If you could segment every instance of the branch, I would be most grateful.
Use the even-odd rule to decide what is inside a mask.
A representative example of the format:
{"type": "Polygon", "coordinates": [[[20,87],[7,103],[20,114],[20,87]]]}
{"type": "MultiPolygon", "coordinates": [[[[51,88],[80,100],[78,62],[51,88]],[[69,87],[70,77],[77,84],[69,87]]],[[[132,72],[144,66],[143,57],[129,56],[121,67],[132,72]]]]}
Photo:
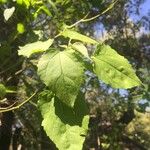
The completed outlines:
{"type": "Polygon", "coordinates": [[[4,107],[0,108],[0,112],[2,110],[6,110],[11,108],[18,102],[14,102],[14,103],[7,107],[4,107]]]}
{"type": "Polygon", "coordinates": [[[99,17],[107,12],[114,7],[114,6],[117,2],[119,0],[115,0],[114,2],[109,5],[109,7],[104,10],[104,11],[97,15],[91,18],[85,19],[81,22],[87,22],[95,19],[99,17]]]}
{"type": "Polygon", "coordinates": [[[37,90],[36,92],[32,94],[29,98],[18,105],[10,108],[8,109],[3,109],[5,108],[0,109],[0,113],[6,112],[18,109],[19,108],[33,98],[37,93],[37,90]]]}
{"type": "Polygon", "coordinates": [[[67,28],[71,28],[82,22],[84,22],[84,21],[89,14],[88,12],[83,18],[73,24],[69,26],[67,26],[67,28]]]}
{"type": "MultiPolygon", "coordinates": [[[[24,69],[21,69],[14,74],[15,76],[18,75],[23,72],[26,68],[22,68],[24,69]]],[[[11,77],[9,77],[6,81],[6,82],[10,81],[13,77],[12,75],[11,77]]]]}
{"type": "Polygon", "coordinates": [[[132,145],[137,148],[134,149],[139,148],[141,150],[146,150],[146,148],[142,145],[144,144],[140,143],[137,141],[128,137],[127,135],[122,135],[122,141],[128,145],[134,144],[132,145]]]}
{"type": "Polygon", "coordinates": [[[107,8],[102,12],[99,14],[98,14],[95,16],[91,18],[86,19],[89,14],[89,13],[85,15],[82,19],[69,26],[67,26],[67,28],[71,28],[75,26],[80,23],[85,22],[91,21],[99,17],[107,12],[114,7],[114,6],[117,2],[119,0],[116,0],[110,4],[108,8],[107,8]]]}

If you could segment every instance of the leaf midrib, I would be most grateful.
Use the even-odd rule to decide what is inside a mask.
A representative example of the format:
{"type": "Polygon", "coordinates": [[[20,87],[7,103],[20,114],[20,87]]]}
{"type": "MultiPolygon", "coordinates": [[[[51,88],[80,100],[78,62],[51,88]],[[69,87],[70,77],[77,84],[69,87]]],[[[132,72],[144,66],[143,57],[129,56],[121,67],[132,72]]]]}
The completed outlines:
{"type": "Polygon", "coordinates": [[[120,71],[114,66],[108,62],[100,58],[93,57],[99,61],[100,60],[109,65],[119,72],[120,72],[125,76],[126,76],[131,79],[140,84],[140,82],[136,80],[133,78],[132,78],[126,74],[120,71]]]}

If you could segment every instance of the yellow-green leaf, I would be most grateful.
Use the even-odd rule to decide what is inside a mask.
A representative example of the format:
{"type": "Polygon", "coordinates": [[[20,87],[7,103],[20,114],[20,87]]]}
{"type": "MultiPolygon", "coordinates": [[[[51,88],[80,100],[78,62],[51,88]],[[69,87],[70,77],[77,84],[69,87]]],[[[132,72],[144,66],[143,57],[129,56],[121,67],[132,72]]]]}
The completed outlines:
{"type": "Polygon", "coordinates": [[[76,97],[77,96],[80,89],[81,84],[83,83],[84,71],[84,66],[76,56],[73,50],[70,50],[60,51],[56,49],[50,49],[48,52],[43,55],[39,61],[38,66],[38,73],[42,81],[55,93],[57,97],[61,100],[67,105],[73,108],[76,97]]]}
{"type": "Polygon", "coordinates": [[[136,75],[135,72],[132,68],[128,61],[124,57],[120,55],[108,45],[100,45],[97,47],[97,51],[95,54],[92,58],[94,62],[94,70],[97,75],[99,78],[101,80],[115,88],[125,88],[123,89],[131,88],[137,86],[138,86],[142,83],[136,75]]]}
{"type": "Polygon", "coordinates": [[[89,58],[88,52],[86,47],[84,46],[85,45],[79,42],[77,42],[71,45],[71,47],[75,50],[79,52],[84,56],[88,58],[89,58]]]}
{"type": "Polygon", "coordinates": [[[32,43],[27,44],[24,46],[20,46],[18,51],[18,55],[22,55],[28,57],[30,57],[32,54],[46,51],[52,44],[53,43],[53,39],[50,39],[46,41],[39,41],[32,43]]]}
{"type": "Polygon", "coordinates": [[[18,23],[17,26],[17,31],[21,34],[23,34],[25,31],[24,25],[22,23],[18,23]]]}
{"type": "Polygon", "coordinates": [[[42,124],[42,125],[48,136],[56,145],[56,147],[60,150],[82,150],[84,139],[85,141],[85,136],[87,132],[89,120],[89,116],[87,115],[88,111],[86,104],[82,96],[79,96],[77,100],[76,101],[74,109],[69,107],[63,103],[57,98],[51,98],[51,94],[50,96],[44,94],[39,100],[38,104],[42,114],[43,119],[42,124]]]}
{"type": "Polygon", "coordinates": [[[88,36],[83,35],[75,31],[68,29],[64,29],[64,31],[62,31],[61,35],[64,35],[62,36],[67,37],[71,39],[77,40],[88,43],[93,44],[97,44],[98,42],[97,41],[93,39],[88,37],[88,36]]]}

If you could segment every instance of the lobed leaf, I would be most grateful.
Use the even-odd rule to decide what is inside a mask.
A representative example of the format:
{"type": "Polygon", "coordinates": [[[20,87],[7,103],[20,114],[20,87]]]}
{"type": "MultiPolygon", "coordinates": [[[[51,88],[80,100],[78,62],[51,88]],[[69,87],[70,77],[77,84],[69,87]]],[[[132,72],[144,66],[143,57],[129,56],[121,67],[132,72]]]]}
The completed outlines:
{"type": "Polygon", "coordinates": [[[50,88],[56,95],[59,98],[66,104],[69,106],[73,107],[76,97],[77,96],[80,89],[80,87],[83,81],[84,69],[84,67],[80,60],[79,60],[73,52],[72,50],[60,51],[54,49],[50,49],[48,52],[43,55],[39,61],[38,66],[38,73],[41,79],[46,85],[50,87],[50,88]]]}
{"type": "Polygon", "coordinates": [[[28,57],[29,58],[32,54],[46,51],[52,44],[53,43],[53,39],[49,39],[49,40],[42,42],[43,41],[39,41],[32,43],[27,44],[24,46],[20,46],[18,51],[18,55],[22,55],[28,57]]]}
{"type": "Polygon", "coordinates": [[[125,88],[123,89],[131,88],[137,86],[138,86],[142,83],[141,82],[136,75],[134,71],[128,61],[124,57],[120,55],[108,45],[100,45],[97,47],[97,51],[94,57],[92,57],[92,58],[94,62],[94,70],[97,75],[99,78],[101,80],[115,88],[125,88]]]}

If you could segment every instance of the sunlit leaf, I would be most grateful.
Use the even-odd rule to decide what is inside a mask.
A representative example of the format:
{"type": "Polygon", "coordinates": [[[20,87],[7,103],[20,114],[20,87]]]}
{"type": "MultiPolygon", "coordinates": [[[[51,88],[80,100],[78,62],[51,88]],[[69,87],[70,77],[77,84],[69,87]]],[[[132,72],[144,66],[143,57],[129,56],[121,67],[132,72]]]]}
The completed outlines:
{"type": "Polygon", "coordinates": [[[80,89],[80,87],[83,81],[84,67],[83,65],[77,57],[75,56],[74,51],[70,50],[63,51],[59,51],[54,49],[50,49],[49,51],[42,56],[38,64],[38,73],[41,79],[46,85],[50,87],[50,88],[56,95],[58,97],[65,103],[69,106],[73,106],[77,95],[80,89]]]}
{"type": "Polygon", "coordinates": [[[79,52],[84,56],[88,58],[89,58],[88,52],[86,47],[81,43],[79,42],[77,42],[71,45],[71,47],[75,50],[79,52]]]}
{"type": "Polygon", "coordinates": [[[42,10],[49,16],[52,16],[51,12],[49,10],[46,6],[42,6],[41,9],[42,10]]]}
{"type": "Polygon", "coordinates": [[[47,7],[43,5],[44,6],[39,7],[38,9],[34,14],[34,18],[37,18],[38,15],[41,14],[42,10],[43,11],[49,16],[53,16],[52,15],[50,11],[47,7]]]}
{"type": "Polygon", "coordinates": [[[94,57],[92,57],[92,58],[94,62],[94,70],[97,75],[99,78],[101,80],[115,88],[126,88],[124,89],[131,88],[137,86],[138,86],[142,83],[141,82],[136,75],[134,71],[128,61],[124,57],[120,55],[114,50],[109,46],[105,45],[99,45],[97,49],[97,51],[94,57]]]}
{"type": "Polygon", "coordinates": [[[0,3],[6,3],[8,1],[6,0],[0,0],[0,3]]]}
{"type": "Polygon", "coordinates": [[[27,9],[28,7],[29,9],[30,4],[32,4],[32,0],[16,0],[17,4],[21,5],[25,5],[27,9]]]}
{"type": "Polygon", "coordinates": [[[21,34],[25,32],[25,29],[23,24],[22,23],[18,23],[17,26],[17,31],[21,34]]]}
{"type": "Polygon", "coordinates": [[[52,44],[53,43],[53,39],[49,39],[49,40],[42,42],[44,41],[39,41],[32,43],[27,44],[24,46],[20,46],[18,51],[18,55],[22,55],[28,57],[30,57],[32,54],[46,51],[52,44]]]}
{"type": "Polygon", "coordinates": [[[65,31],[62,31],[61,35],[65,36],[63,37],[69,37],[67,38],[78,40],[84,42],[93,44],[97,44],[98,42],[93,39],[92,39],[87,36],[81,34],[75,31],[67,29],[63,30],[65,31]]]}
{"type": "Polygon", "coordinates": [[[15,7],[10,7],[12,8],[8,8],[4,10],[4,14],[3,14],[6,21],[8,21],[8,20],[13,14],[15,10],[15,7]]]}
{"type": "Polygon", "coordinates": [[[24,0],[16,0],[17,4],[18,4],[22,5],[23,1],[24,0]]]}

